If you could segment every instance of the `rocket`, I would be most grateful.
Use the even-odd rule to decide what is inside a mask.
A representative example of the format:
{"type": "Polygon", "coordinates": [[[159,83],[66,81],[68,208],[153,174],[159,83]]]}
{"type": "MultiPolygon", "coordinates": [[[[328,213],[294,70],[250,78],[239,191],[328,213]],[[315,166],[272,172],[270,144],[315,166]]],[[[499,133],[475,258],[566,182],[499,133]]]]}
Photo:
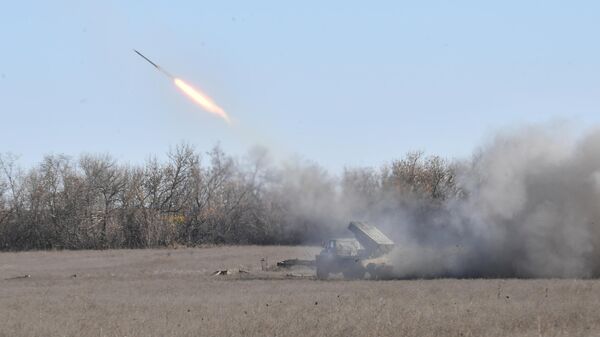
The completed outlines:
{"type": "Polygon", "coordinates": [[[134,49],[132,50],[139,55],[141,57],[148,62],[158,70],[167,76],[172,79],[174,79],[174,76],[173,76],[168,72],[164,69],[146,57],[141,53],[138,51],[134,49]]]}
{"type": "Polygon", "coordinates": [[[134,48],[133,51],[149,63],[154,67],[172,80],[175,86],[176,86],[186,95],[197,104],[207,111],[222,118],[229,124],[231,123],[231,119],[228,114],[207,95],[200,90],[195,88],[181,79],[175,77],[157,64],[152,61],[134,48]]]}

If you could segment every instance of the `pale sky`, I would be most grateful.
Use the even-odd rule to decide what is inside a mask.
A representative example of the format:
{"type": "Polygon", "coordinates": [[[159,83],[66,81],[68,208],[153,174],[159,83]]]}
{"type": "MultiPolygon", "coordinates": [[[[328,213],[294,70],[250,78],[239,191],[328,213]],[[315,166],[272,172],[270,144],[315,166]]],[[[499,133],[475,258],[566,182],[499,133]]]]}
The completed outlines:
{"type": "Polygon", "coordinates": [[[600,1],[483,1],[37,1],[4,1],[0,6],[0,152],[19,153],[25,166],[39,161],[44,154],[61,153],[75,156],[83,152],[108,152],[123,162],[140,163],[151,154],[163,155],[169,147],[185,141],[205,152],[218,142],[230,154],[241,155],[257,143],[270,148],[281,157],[300,155],[336,172],[346,165],[376,166],[401,156],[408,151],[420,150],[450,158],[467,156],[495,130],[531,123],[566,120],[588,126],[600,123],[600,1]],[[132,52],[135,48],[173,74],[204,90],[237,121],[233,128],[196,105],[177,90],[171,81],[132,52]]]}

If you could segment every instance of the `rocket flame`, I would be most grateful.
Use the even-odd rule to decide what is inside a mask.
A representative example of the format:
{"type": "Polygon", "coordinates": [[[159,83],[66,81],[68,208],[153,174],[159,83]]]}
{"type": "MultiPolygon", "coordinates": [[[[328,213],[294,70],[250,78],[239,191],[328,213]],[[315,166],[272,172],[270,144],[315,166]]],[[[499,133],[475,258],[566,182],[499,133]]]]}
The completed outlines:
{"type": "Polygon", "coordinates": [[[204,109],[211,113],[216,115],[222,118],[229,124],[231,123],[231,119],[224,110],[220,107],[208,96],[197,89],[188,84],[184,81],[178,78],[174,78],[174,84],[189,97],[198,104],[204,109]]]}

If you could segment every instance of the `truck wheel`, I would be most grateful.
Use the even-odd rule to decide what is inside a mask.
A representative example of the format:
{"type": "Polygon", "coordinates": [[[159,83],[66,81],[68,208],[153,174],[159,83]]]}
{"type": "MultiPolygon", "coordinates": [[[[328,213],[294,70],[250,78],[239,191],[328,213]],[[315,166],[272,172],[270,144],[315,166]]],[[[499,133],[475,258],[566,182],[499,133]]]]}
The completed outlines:
{"type": "Polygon", "coordinates": [[[378,278],[377,272],[376,270],[376,266],[372,263],[367,266],[367,270],[369,274],[371,280],[377,280],[378,278]]]}
{"type": "Polygon", "coordinates": [[[317,266],[316,273],[317,279],[319,279],[324,280],[328,278],[328,272],[325,268],[317,266]]]}
{"type": "Polygon", "coordinates": [[[327,264],[325,263],[317,256],[316,263],[316,273],[317,279],[319,279],[323,280],[328,278],[329,271],[327,267],[327,264]]]}
{"type": "Polygon", "coordinates": [[[363,279],[365,275],[366,271],[365,270],[361,268],[358,268],[356,269],[343,272],[343,275],[345,279],[363,279]]]}

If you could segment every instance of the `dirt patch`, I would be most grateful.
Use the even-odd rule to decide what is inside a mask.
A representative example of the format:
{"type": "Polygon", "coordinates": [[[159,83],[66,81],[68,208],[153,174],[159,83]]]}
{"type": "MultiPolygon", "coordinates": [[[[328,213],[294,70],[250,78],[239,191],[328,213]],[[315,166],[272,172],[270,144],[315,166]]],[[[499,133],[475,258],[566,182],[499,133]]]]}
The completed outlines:
{"type": "Polygon", "coordinates": [[[251,246],[184,249],[6,253],[0,254],[0,336],[266,336],[312,336],[335,335],[352,336],[391,335],[414,336],[589,336],[600,330],[600,282],[596,280],[478,280],[344,281],[336,279],[325,281],[315,280],[312,268],[275,271],[262,271],[261,259],[267,257],[270,265],[282,260],[296,258],[308,259],[319,251],[319,247],[257,247],[251,246]],[[210,275],[220,269],[244,269],[249,273],[214,276],[210,275]],[[5,278],[32,275],[28,278],[5,280],[5,278]]]}

